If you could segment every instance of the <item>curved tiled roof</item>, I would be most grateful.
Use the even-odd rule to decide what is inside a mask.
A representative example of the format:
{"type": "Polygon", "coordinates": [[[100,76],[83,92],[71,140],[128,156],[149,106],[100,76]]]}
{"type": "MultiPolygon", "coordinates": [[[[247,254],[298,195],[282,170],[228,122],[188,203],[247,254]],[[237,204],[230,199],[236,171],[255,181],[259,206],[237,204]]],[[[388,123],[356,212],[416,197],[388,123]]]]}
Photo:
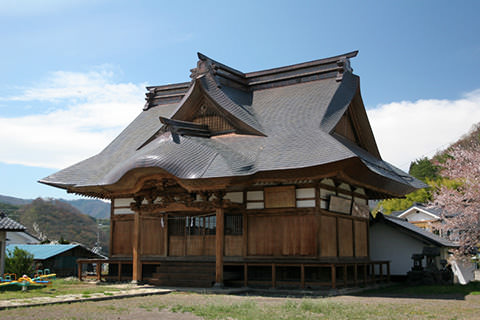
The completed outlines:
{"type": "Polygon", "coordinates": [[[315,167],[354,158],[360,159],[369,172],[403,185],[410,191],[425,185],[376,156],[333,132],[359,90],[359,78],[353,74],[349,66],[348,58],[354,56],[355,52],[340,56],[282,68],[244,74],[201,55],[197,68],[192,71],[192,82],[187,90],[185,83],[160,87],[150,87],[144,111],[107,147],[97,155],[45,178],[40,182],[75,191],[80,187],[113,185],[131,170],[141,168],[159,168],[181,179],[195,179],[229,177],[251,175],[260,172],[315,167]],[[185,121],[184,116],[199,94],[207,95],[230,122],[242,130],[232,134],[204,137],[177,134],[159,121],[159,117],[185,121]]]}
{"type": "Polygon", "coordinates": [[[26,230],[26,227],[25,227],[21,224],[7,217],[5,213],[0,213],[0,231],[22,231],[26,230]]]}

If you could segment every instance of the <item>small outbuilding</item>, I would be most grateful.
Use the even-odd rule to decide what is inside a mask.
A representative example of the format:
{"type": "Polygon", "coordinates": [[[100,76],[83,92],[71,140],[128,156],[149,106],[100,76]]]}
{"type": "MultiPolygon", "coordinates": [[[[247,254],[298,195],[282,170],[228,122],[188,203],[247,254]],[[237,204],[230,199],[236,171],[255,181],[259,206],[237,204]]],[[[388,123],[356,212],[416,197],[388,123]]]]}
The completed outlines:
{"type": "Polygon", "coordinates": [[[78,269],[77,262],[76,264],[77,259],[102,259],[104,257],[91,251],[87,248],[79,244],[11,244],[7,246],[7,250],[13,251],[15,247],[29,252],[34,255],[34,260],[37,269],[50,269],[51,273],[56,273],[59,277],[73,276],[77,275],[78,269]]]}
{"type": "Polygon", "coordinates": [[[0,276],[3,276],[4,272],[5,260],[5,250],[7,238],[7,233],[18,232],[24,232],[27,228],[12,219],[8,218],[4,212],[0,212],[0,276]]]}
{"type": "Polygon", "coordinates": [[[442,212],[441,208],[430,208],[420,203],[415,203],[410,207],[403,211],[392,212],[392,216],[404,219],[413,224],[423,229],[425,229],[431,232],[436,232],[440,233],[440,228],[442,212]]]}
{"type": "Polygon", "coordinates": [[[440,260],[443,259],[448,260],[448,250],[457,246],[453,242],[436,235],[409,222],[405,219],[378,213],[372,221],[369,229],[370,237],[370,253],[371,259],[390,260],[390,272],[393,277],[404,277],[411,269],[413,265],[412,254],[422,254],[425,247],[434,247],[439,249],[440,255],[436,260],[437,268],[441,269],[440,260]]]}

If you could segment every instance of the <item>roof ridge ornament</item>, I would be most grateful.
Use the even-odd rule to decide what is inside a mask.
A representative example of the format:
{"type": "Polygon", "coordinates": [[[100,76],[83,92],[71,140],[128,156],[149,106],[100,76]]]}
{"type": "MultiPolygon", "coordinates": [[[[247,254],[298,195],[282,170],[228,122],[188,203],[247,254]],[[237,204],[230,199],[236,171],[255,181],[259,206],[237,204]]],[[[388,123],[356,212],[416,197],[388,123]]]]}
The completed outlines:
{"type": "Polygon", "coordinates": [[[343,75],[345,71],[352,73],[353,71],[353,70],[350,63],[350,59],[348,58],[343,58],[337,61],[337,63],[338,69],[336,79],[336,81],[340,81],[343,79],[343,75]]]}

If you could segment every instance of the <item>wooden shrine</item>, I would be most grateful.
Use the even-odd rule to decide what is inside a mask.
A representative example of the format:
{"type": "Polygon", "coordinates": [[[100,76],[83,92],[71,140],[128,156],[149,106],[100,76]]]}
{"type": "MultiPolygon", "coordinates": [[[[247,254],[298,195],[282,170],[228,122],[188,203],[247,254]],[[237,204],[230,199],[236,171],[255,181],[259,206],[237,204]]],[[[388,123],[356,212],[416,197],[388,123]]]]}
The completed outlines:
{"type": "Polygon", "coordinates": [[[213,285],[242,286],[320,287],[366,283],[388,275],[388,262],[369,260],[369,213],[368,200],[402,196],[425,185],[381,159],[360,94],[359,80],[349,65],[357,51],[334,57],[267,70],[243,73],[200,54],[196,69],[192,69],[191,82],[149,87],[144,110],[113,142],[97,155],[45,178],[41,182],[78,194],[111,200],[110,277],[121,280],[145,281],[161,285],[209,287],[213,285]]]}

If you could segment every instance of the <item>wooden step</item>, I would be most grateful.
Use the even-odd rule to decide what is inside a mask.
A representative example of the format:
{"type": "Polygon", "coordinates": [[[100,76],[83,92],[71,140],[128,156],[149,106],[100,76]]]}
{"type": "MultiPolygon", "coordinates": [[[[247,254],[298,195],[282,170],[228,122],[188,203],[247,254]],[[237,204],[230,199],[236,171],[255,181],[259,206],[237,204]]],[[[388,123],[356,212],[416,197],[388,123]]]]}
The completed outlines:
{"type": "Polygon", "coordinates": [[[159,273],[187,273],[191,272],[200,273],[204,273],[211,272],[215,270],[215,266],[159,266],[157,267],[156,268],[156,272],[159,273]]]}
{"type": "Polygon", "coordinates": [[[168,286],[189,287],[203,287],[205,288],[212,287],[214,281],[202,280],[165,280],[155,279],[151,279],[147,282],[153,285],[160,286],[168,286]]]}
{"type": "Polygon", "coordinates": [[[216,274],[212,273],[154,273],[153,275],[152,273],[152,278],[159,279],[177,279],[182,280],[180,279],[191,280],[196,280],[194,279],[205,280],[214,279],[216,274]]]}

